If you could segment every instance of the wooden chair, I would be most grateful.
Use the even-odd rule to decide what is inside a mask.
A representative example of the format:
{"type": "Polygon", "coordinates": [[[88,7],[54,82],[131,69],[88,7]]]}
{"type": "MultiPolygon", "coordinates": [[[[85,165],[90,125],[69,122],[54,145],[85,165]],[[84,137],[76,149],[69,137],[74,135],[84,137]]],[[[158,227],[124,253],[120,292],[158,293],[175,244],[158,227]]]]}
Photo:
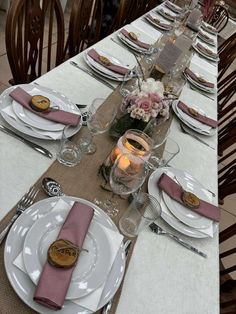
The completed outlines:
{"type": "Polygon", "coordinates": [[[219,48],[218,51],[220,59],[220,61],[218,65],[218,83],[220,82],[223,76],[230,66],[235,59],[236,57],[236,32],[230,36],[227,40],[225,40],[219,48]]]}
{"type": "MultiPolygon", "coordinates": [[[[222,263],[230,256],[236,253],[236,245],[230,249],[221,253],[220,254],[220,309],[220,313],[231,314],[236,314],[236,280],[232,279],[230,275],[233,271],[236,271],[236,266],[234,263],[232,266],[225,268],[222,263]]],[[[229,227],[219,233],[219,239],[220,247],[223,243],[223,242],[228,240],[236,235],[236,223],[229,227]]]]}
{"type": "Polygon", "coordinates": [[[69,31],[64,51],[64,57],[71,57],[79,53],[88,47],[95,43],[100,39],[100,35],[102,14],[102,0],[73,0],[70,16],[69,27],[69,31]]]}
{"type": "Polygon", "coordinates": [[[236,91],[236,70],[232,71],[227,77],[223,78],[222,80],[218,82],[218,113],[220,113],[229,103],[229,102],[235,93],[236,91]]]}
{"type": "Polygon", "coordinates": [[[52,67],[61,63],[63,59],[64,33],[64,20],[60,0],[13,0],[8,11],[7,16],[5,32],[7,54],[13,78],[9,82],[12,84],[28,83],[42,75],[43,53],[45,53],[46,65],[46,71],[49,71],[52,67]],[[54,40],[55,42],[56,51],[55,63],[53,65],[52,56],[54,40]],[[53,34],[56,33],[57,37],[53,40],[53,34]],[[43,50],[44,46],[48,47],[43,50]]]}
{"type": "Polygon", "coordinates": [[[138,18],[143,15],[146,11],[146,9],[148,2],[147,0],[136,0],[135,3],[135,4],[133,8],[133,13],[131,19],[132,20],[134,20],[138,18]]]}
{"type": "Polygon", "coordinates": [[[225,26],[226,26],[228,22],[229,16],[228,10],[224,7],[220,5],[215,5],[212,12],[211,13],[207,18],[206,21],[213,26],[218,30],[218,32],[222,31],[225,26]]]}

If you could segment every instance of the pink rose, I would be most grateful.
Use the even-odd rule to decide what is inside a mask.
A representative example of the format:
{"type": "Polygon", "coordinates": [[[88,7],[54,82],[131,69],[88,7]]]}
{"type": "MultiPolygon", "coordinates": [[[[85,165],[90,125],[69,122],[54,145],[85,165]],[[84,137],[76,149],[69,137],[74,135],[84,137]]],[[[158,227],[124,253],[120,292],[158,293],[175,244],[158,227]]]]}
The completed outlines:
{"type": "Polygon", "coordinates": [[[148,95],[152,101],[157,103],[161,101],[162,99],[160,95],[156,93],[152,93],[154,92],[148,94],[148,95]]]}
{"type": "Polygon", "coordinates": [[[137,106],[142,109],[146,112],[148,112],[152,107],[152,103],[151,99],[147,97],[144,97],[136,101],[137,106]]]}

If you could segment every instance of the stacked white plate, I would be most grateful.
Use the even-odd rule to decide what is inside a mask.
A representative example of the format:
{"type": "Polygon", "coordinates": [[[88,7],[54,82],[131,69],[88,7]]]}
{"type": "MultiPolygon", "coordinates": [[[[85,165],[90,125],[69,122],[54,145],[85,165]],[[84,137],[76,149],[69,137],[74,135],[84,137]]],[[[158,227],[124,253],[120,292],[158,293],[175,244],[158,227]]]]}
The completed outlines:
{"type": "Polygon", "coordinates": [[[207,34],[202,31],[198,33],[198,37],[203,41],[210,45],[215,47],[216,46],[216,42],[214,37],[216,36],[212,37],[208,36],[208,34],[207,34]],[[211,39],[206,38],[205,36],[209,37],[211,39]],[[203,33],[203,37],[202,35],[203,33]]]}
{"type": "MultiPolygon", "coordinates": [[[[140,53],[150,54],[151,52],[150,50],[139,46],[140,45],[134,44],[136,43],[125,36],[120,32],[118,32],[117,35],[120,40],[126,45],[130,48],[140,53]]],[[[143,42],[145,42],[145,39],[142,39],[142,36],[138,36],[138,39],[143,42]]],[[[150,45],[152,44],[150,43],[146,43],[150,45]]]]}
{"type": "Polygon", "coordinates": [[[183,11],[183,9],[175,4],[169,1],[165,1],[165,3],[164,3],[166,7],[177,14],[182,13],[183,11]]]}
{"type": "MultiPolygon", "coordinates": [[[[85,53],[83,55],[85,61],[90,68],[99,74],[109,79],[117,81],[127,81],[131,79],[132,77],[132,73],[129,74],[131,75],[123,75],[115,72],[111,70],[99,63],[94,60],[88,55],[87,51],[85,51],[85,53]]],[[[109,53],[96,49],[96,50],[98,54],[107,58],[114,64],[120,66],[127,68],[128,70],[132,70],[126,66],[118,59],[109,54],[109,53]]]]}
{"type": "MultiPolygon", "coordinates": [[[[61,138],[62,131],[65,126],[64,124],[58,123],[45,119],[30,111],[25,108],[19,103],[14,100],[9,96],[10,92],[14,90],[17,86],[13,86],[15,87],[10,87],[3,92],[0,97],[0,104],[1,110],[0,112],[4,120],[14,128],[19,131],[25,134],[39,139],[56,140],[61,138]]],[[[66,111],[75,113],[80,115],[80,111],[66,96],[48,88],[41,86],[33,84],[23,84],[19,86],[32,96],[35,95],[42,95],[46,97],[50,100],[51,106],[59,107],[59,109],[66,111]]],[[[82,125],[82,118],[76,129],[68,136],[71,136],[79,131],[82,125]]]]}
{"type": "Polygon", "coordinates": [[[160,8],[157,10],[155,11],[166,19],[172,22],[176,19],[174,18],[179,14],[174,13],[171,11],[167,9],[167,10],[164,7],[160,8]]]}
{"type": "MultiPolygon", "coordinates": [[[[150,19],[148,15],[145,15],[146,20],[151,24],[157,28],[164,31],[169,31],[170,29],[158,23],[157,23],[151,19],[150,19]]],[[[155,15],[152,11],[151,13],[148,13],[155,19],[157,19],[161,22],[159,23],[163,23],[167,25],[171,26],[171,23],[170,23],[165,20],[161,18],[156,13],[155,15]]]]}
{"type": "Polygon", "coordinates": [[[121,282],[124,273],[125,265],[125,257],[122,236],[115,225],[107,215],[97,206],[86,200],[68,196],[60,198],[56,197],[46,199],[34,204],[19,217],[11,229],[7,238],[5,247],[4,258],[6,272],[10,282],[15,291],[22,300],[30,307],[36,311],[43,314],[55,313],[53,311],[33,301],[33,297],[35,289],[45,262],[47,258],[47,250],[50,244],[55,240],[60,229],[74,201],[89,205],[94,208],[95,213],[88,230],[83,246],[88,252],[82,251],[77,264],[73,272],[72,278],[63,307],[59,312],[63,314],[90,314],[102,307],[113,297],[121,282]],[[116,242],[115,255],[114,254],[114,244],[116,242]]]}
{"type": "MultiPolygon", "coordinates": [[[[215,94],[217,90],[216,89],[215,87],[211,88],[212,87],[208,87],[203,84],[202,85],[200,81],[197,81],[192,78],[186,73],[184,71],[184,75],[189,82],[189,83],[193,85],[197,88],[203,91],[211,94],[215,94]]],[[[203,80],[207,81],[202,75],[201,77],[203,80]]],[[[197,74],[193,72],[196,76],[197,76],[197,74]]]]}
{"type": "MultiPolygon", "coordinates": [[[[196,132],[207,136],[213,136],[216,132],[216,128],[214,128],[203,123],[193,118],[189,115],[184,112],[177,106],[178,104],[178,100],[172,103],[172,107],[174,111],[177,116],[183,123],[196,132]]],[[[194,108],[199,114],[207,116],[206,115],[206,114],[203,110],[196,106],[193,106],[193,110],[194,108]]]]}
{"type": "Polygon", "coordinates": [[[217,35],[217,29],[213,27],[209,24],[205,22],[202,22],[202,23],[201,27],[206,31],[211,34],[216,35],[217,35]]]}
{"type": "MultiPolygon", "coordinates": [[[[218,62],[220,60],[218,56],[216,58],[209,55],[205,53],[201,50],[198,48],[197,43],[193,43],[192,46],[198,53],[207,59],[211,61],[218,62]]],[[[209,49],[209,47],[205,46],[207,45],[202,44],[203,47],[210,50],[213,52],[211,53],[213,53],[215,52],[211,50],[213,49],[209,49]]]]}
{"type": "Polygon", "coordinates": [[[201,199],[211,203],[212,197],[210,193],[205,189],[203,185],[199,182],[190,174],[184,171],[178,169],[167,167],[169,168],[161,168],[152,173],[149,179],[148,184],[148,193],[153,196],[157,198],[161,204],[162,210],[161,217],[172,227],[178,231],[188,236],[196,238],[203,238],[212,237],[217,228],[217,223],[187,208],[174,200],[158,187],[158,181],[163,172],[165,173],[175,181],[177,177],[177,180],[185,190],[192,192],[196,195],[201,199]]]}

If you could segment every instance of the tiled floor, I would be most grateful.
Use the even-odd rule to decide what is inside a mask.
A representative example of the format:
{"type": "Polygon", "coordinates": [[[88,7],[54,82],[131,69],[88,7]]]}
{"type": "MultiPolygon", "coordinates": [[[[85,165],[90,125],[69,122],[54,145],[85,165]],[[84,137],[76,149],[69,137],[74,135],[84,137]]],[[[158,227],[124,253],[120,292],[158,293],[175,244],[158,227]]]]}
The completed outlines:
{"type": "MultiPolygon", "coordinates": [[[[7,58],[5,44],[5,33],[4,35],[6,16],[6,12],[0,10],[0,92],[1,92],[6,89],[9,85],[8,81],[11,77],[11,73],[7,58]]],[[[236,192],[235,194],[230,196],[226,198],[224,204],[221,208],[222,216],[220,226],[220,230],[222,230],[233,223],[236,222],[236,192]]],[[[69,17],[68,10],[68,6],[65,11],[65,20],[68,26],[69,17]]],[[[228,242],[227,245],[222,246],[223,249],[228,247],[228,242]]],[[[234,68],[236,68],[236,63],[235,61],[234,68]]]]}

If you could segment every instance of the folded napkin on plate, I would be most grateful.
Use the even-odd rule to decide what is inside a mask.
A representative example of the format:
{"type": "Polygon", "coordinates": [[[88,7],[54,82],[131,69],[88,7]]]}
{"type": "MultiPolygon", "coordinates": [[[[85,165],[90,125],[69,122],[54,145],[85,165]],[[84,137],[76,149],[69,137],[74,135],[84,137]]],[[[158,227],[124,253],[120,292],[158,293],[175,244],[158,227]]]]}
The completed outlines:
{"type": "Polygon", "coordinates": [[[188,68],[187,67],[184,71],[184,73],[190,77],[195,81],[200,84],[206,87],[211,88],[213,89],[214,87],[214,83],[209,82],[202,78],[198,76],[188,68]]]}
{"type": "Polygon", "coordinates": [[[218,58],[218,54],[213,52],[213,51],[205,47],[199,43],[196,44],[198,45],[196,45],[199,50],[208,56],[212,57],[212,58],[216,59],[218,58]]]}
{"type": "MultiPolygon", "coordinates": [[[[158,186],[165,192],[173,199],[181,204],[185,206],[182,200],[182,196],[183,188],[180,186],[173,180],[167,175],[163,173],[160,178],[158,182],[158,186]]],[[[200,205],[198,208],[194,208],[190,209],[196,212],[201,215],[216,221],[220,221],[220,209],[212,204],[209,203],[203,200],[200,200],[200,205]]]]}
{"type": "Polygon", "coordinates": [[[170,30],[172,27],[171,25],[163,22],[157,18],[155,18],[151,15],[149,13],[146,17],[149,19],[158,26],[160,26],[166,29],[166,30],[170,30]]]}
{"type": "Polygon", "coordinates": [[[175,18],[175,16],[173,15],[161,8],[158,12],[162,12],[160,13],[162,14],[168,18],[170,18],[172,20],[176,19],[175,18]]]}
{"type": "Polygon", "coordinates": [[[214,120],[199,113],[195,113],[197,112],[193,109],[191,114],[191,110],[192,108],[183,103],[184,102],[179,101],[177,106],[184,112],[190,116],[194,119],[213,128],[216,128],[218,124],[218,122],[214,120]]]}
{"type": "Polygon", "coordinates": [[[199,37],[204,39],[210,43],[214,43],[214,40],[205,34],[200,31],[198,34],[199,37]]]}
{"type": "Polygon", "coordinates": [[[77,114],[61,110],[53,110],[46,112],[38,112],[32,109],[30,105],[32,97],[32,96],[22,89],[22,88],[18,87],[12,91],[9,95],[16,101],[22,105],[24,107],[34,113],[44,118],[49,120],[67,125],[68,124],[74,125],[78,125],[79,122],[81,118],[81,116],[77,114]]]}
{"type": "Polygon", "coordinates": [[[212,26],[207,24],[203,24],[203,27],[206,29],[211,31],[212,32],[218,33],[217,29],[216,28],[212,26]]]}
{"type": "Polygon", "coordinates": [[[183,12],[183,8],[182,10],[180,7],[178,7],[171,2],[170,1],[166,1],[165,4],[168,8],[172,9],[174,12],[178,13],[182,13],[183,12]]]}
{"type": "MultiPolygon", "coordinates": [[[[72,274],[75,266],[68,269],[62,268],[57,268],[52,266],[46,261],[42,272],[35,292],[34,299],[35,301],[52,309],[56,310],[61,309],[64,302],[67,291],[70,284],[72,274]]],[[[89,227],[91,221],[93,217],[94,211],[90,206],[83,204],[75,202],[70,211],[58,235],[57,239],[62,239],[67,240],[71,242],[78,247],[82,248],[83,243],[89,227]]]]}
{"type": "Polygon", "coordinates": [[[121,33],[132,42],[136,44],[138,46],[145,49],[149,49],[150,47],[150,45],[141,41],[137,39],[136,40],[134,39],[130,36],[130,32],[126,31],[128,30],[123,29],[122,28],[121,33]]]}
{"type": "Polygon", "coordinates": [[[104,57],[110,61],[106,64],[105,62],[102,62],[100,58],[105,56],[98,55],[100,54],[94,49],[90,49],[87,53],[92,59],[108,69],[119,74],[124,75],[128,73],[129,71],[129,69],[118,65],[113,64],[110,59],[104,57]]]}

